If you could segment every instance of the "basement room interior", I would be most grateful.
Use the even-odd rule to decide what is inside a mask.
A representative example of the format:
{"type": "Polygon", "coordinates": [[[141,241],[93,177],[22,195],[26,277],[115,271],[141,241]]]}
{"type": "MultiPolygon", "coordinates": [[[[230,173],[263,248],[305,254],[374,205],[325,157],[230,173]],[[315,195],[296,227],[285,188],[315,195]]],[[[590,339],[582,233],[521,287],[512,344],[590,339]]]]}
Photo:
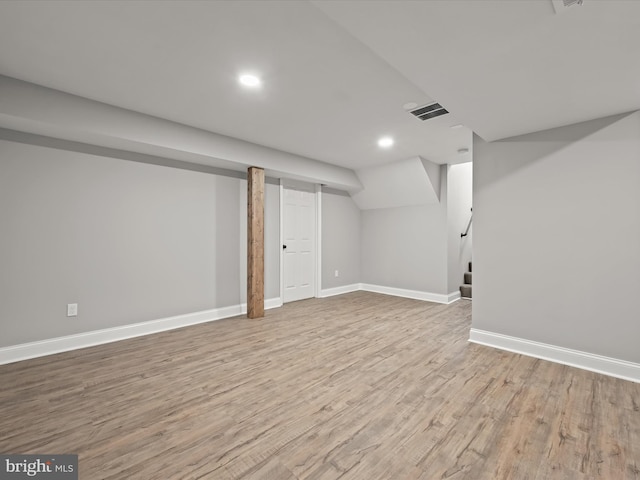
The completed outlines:
{"type": "Polygon", "coordinates": [[[623,0],[395,0],[216,0],[25,0],[0,3],[0,479],[133,480],[463,480],[640,480],[640,333],[636,296],[640,288],[640,67],[640,2],[623,0]]]}

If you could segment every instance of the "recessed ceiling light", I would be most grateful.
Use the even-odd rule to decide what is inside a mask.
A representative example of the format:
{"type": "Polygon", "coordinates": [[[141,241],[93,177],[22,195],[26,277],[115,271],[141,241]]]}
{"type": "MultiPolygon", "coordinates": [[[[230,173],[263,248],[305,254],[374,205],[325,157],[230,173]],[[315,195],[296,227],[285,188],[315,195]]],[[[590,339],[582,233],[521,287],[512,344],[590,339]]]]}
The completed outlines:
{"type": "Polygon", "coordinates": [[[413,102],[408,102],[403,105],[403,108],[406,110],[411,110],[417,107],[418,105],[417,103],[413,102]]]}
{"type": "Polygon", "coordinates": [[[458,154],[465,154],[469,152],[469,149],[467,148],[461,148],[457,150],[458,154]]]}
{"type": "Polygon", "coordinates": [[[262,82],[261,82],[260,78],[254,75],[250,74],[243,74],[239,76],[239,81],[242,85],[247,87],[254,88],[260,87],[262,82]]]}
{"type": "Polygon", "coordinates": [[[387,148],[391,147],[394,143],[394,141],[392,137],[388,136],[383,136],[385,137],[381,137],[378,141],[378,146],[382,148],[387,148]]]}
{"type": "Polygon", "coordinates": [[[461,124],[455,124],[457,125],[453,125],[449,128],[454,129],[459,129],[463,127],[463,125],[461,124]]]}

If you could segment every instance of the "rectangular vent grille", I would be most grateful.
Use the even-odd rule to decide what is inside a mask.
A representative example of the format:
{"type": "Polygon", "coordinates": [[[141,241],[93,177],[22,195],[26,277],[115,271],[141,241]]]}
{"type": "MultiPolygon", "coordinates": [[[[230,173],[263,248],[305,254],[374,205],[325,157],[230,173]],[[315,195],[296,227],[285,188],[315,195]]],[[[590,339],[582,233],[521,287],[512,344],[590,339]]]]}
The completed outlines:
{"type": "Polygon", "coordinates": [[[551,0],[555,11],[558,14],[566,12],[570,10],[574,6],[579,5],[577,6],[583,5],[583,0],[551,0]]]}
{"type": "Polygon", "coordinates": [[[421,107],[409,112],[421,120],[426,120],[450,113],[445,109],[438,103],[434,103],[429,105],[421,107]]]}

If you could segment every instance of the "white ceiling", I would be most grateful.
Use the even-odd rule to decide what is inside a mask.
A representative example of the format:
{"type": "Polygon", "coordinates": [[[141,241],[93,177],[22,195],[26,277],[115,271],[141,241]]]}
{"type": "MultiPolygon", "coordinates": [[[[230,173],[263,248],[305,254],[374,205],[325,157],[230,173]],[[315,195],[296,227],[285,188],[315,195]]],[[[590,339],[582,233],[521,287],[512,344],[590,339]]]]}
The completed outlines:
{"type": "Polygon", "coordinates": [[[574,6],[557,15],[551,0],[360,1],[314,2],[318,6],[410,80],[442,104],[487,141],[499,139],[640,109],[640,0],[585,0],[582,6],[574,6]]]}
{"type": "Polygon", "coordinates": [[[487,140],[491,140],[640,108],[640,63],[635,60],[640,43],[640,2],[585,0],[585,5],[556,16],[550,0],[410,1],[337,2],[279,1],[192,2],[188,1],[81,1],[0,2],[0,74],[330,163],[356,169],[419,156],[437,163],[468,161],[468,155],[457,155],[457,149],[470,146],[472,130],[448,128],[462,122],[487,140]],[[402,108],[408,102],[424,104],[437,100],[453,113],[423,123],[402,108]],[[236,83],[237,74],[248,69],[261,73],[265,86],[259,91],[246,91],[236,83]],[[390,150],[380,150],[375,143],[381,134],[394,135],[397,144],[390,150]]]}

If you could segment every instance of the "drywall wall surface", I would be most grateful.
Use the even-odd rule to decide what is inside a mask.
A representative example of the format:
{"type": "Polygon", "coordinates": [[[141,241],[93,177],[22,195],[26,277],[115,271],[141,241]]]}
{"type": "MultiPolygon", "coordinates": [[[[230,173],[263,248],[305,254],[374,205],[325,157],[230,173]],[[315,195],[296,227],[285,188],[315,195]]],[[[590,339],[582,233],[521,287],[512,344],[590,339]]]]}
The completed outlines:
{"type": "Polygon", "coordinates": [[[489,143],[476,136],[474,140],[474,249],[473,328],[634,362],[640,362],[638,309],[637,298],[640,285],[640,114],[635,112],[489,143]]]}
{"type": "Polygon", "coordinates": [[[472,162],[458,164],[447,166],[447,205],[448,249],[448,293],[457,292],[464,279],[464,274],[468,269],[468,264],[472,259],[472,249],[473,225],[471,224],[467,236],[463,237],[460,235],[465,232],[471,218],[472,198],[472,175],[473,169],[472,162]]]}
{"type": "Polygon", "coordinates": [[[348,193],[330,189],[324,188],[321,193],[322,231],[321,253],[322,265],[322,288],[325,289],[360,283],[361,212],[348,193]]]}
{"type": "Polygon", "coordinates": [[[361,260],[362,282],[373,285],[441,294],[447,294],[447,243],[446,206],[437,204],[433,205],[364,210],[361,212],[362,220],[362,232],[361,237],[362,249],[361,260]]]}
{"type": "MultiPolygon", "coordinates": [[[[241,179],[0,140],[0,301],[0,347],[240,304],[241,299],[240,280],[240,236],[241,179]],[[78,303],[78,317],[66,317],[66,305],[78,303]]],[[[273,217],[272,188],[267,187],[267,210],[269,218],[273,217]]],[[[269,295],[280,278],[272,274],[266,280],[269,295]]],[[[278,242],[270,237],[279,227],[268,220],[269,243],[278,242]]]]}
{"type": "MultiPolygon", "coordinates": [[[[276,183],[272,183],[266,182],[265,187],[265,250],[264,254],[265,258],[265,299],[280,298],[280,256],[281,252],[280,231],[280,186],[276,183]]],[[[246,279],[246,270],[242,278],[246,279]]],[[[246,248],[246,242],[243,243],[246,248]]],[[[246,222],[246,214],[244,217],[246,222]]],[[[242,291],[246,292],[246,288],[242,291]]],[[[246,199],[244,203],[246,206],[246,199]]]]}

